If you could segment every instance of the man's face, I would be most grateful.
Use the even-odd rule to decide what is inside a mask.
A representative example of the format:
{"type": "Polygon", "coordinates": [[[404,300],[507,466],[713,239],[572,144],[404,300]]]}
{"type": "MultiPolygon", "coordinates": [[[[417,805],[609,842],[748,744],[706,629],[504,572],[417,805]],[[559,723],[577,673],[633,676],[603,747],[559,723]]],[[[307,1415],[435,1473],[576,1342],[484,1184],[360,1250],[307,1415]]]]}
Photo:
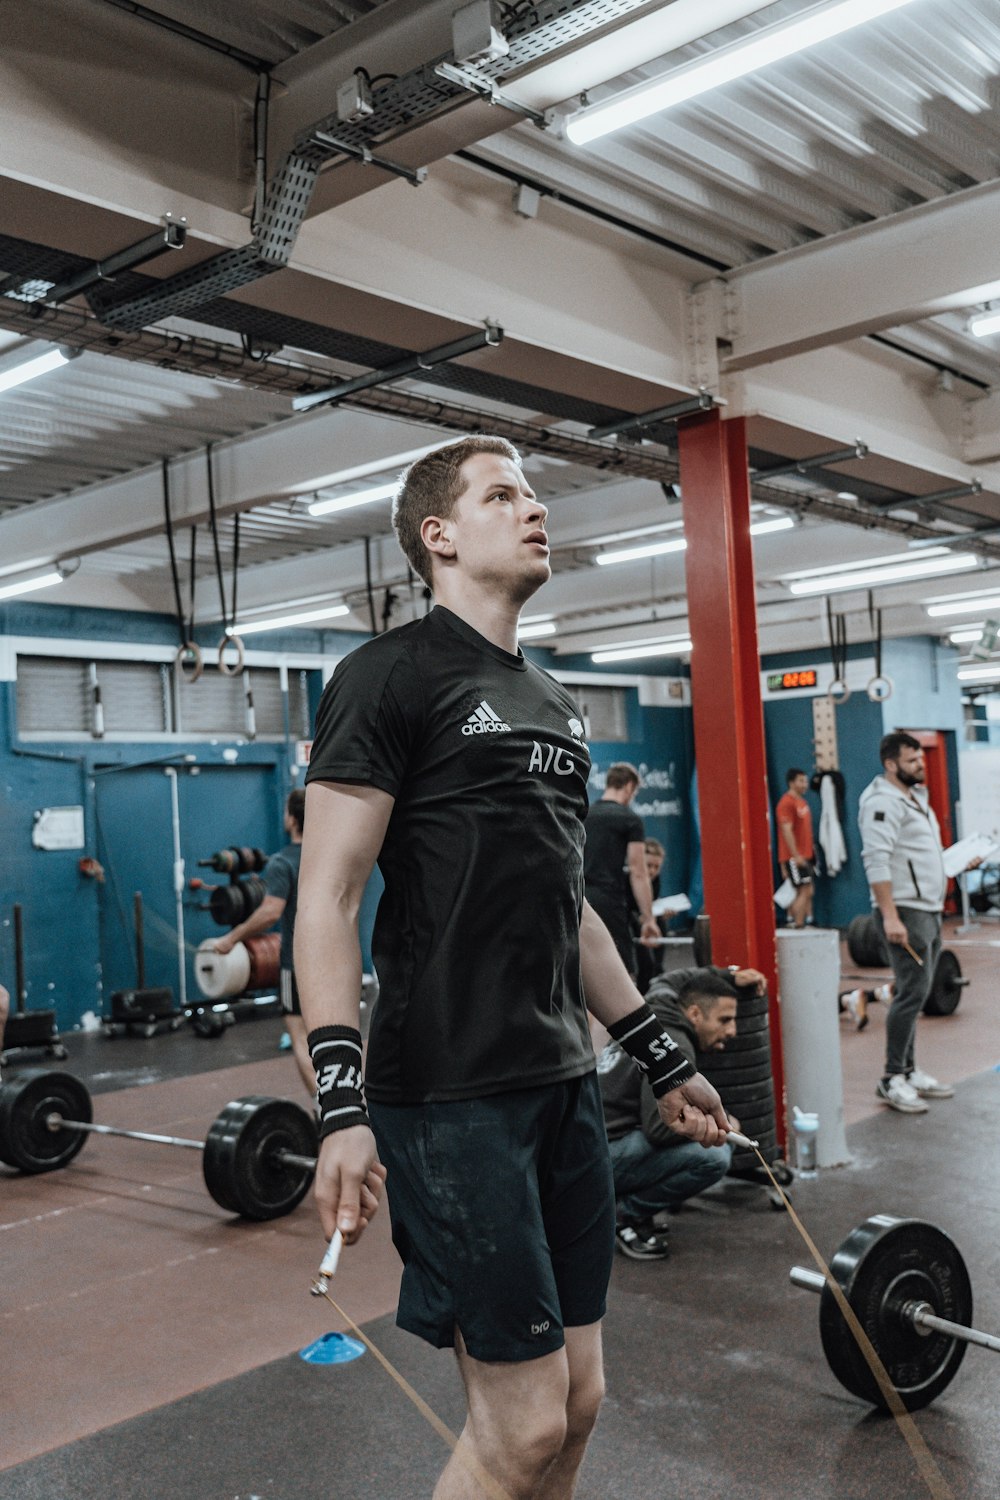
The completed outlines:
{"type": "Polygon", "coordinates": [[[896,759],[887,762],[887,767],[894,770],[899,782],[908,787],[925,783],[925,765],[923,748],[912,749],[904,746],[896,759]]]}
{"type": "Polygon", "coordinates": [[[735,997],[718,997],[706,1015],[699,1006],[693,1003],[687,1007],[687,1014],[695,1026],[700,1051],[706,1052],[723,1050],[728,1040],[736,1034],[737,1001],[735,997]]]}
{"type": "Polygon", "coordinates": [[[808,777],[804,772],[792,779],[790,790],[796,795],[803,798],[808,788],[808,777]]]}
{"type": "Polygon", "coordinates": [[[546,507],[538,502],[518,465],[500,454],[480,453],[465,460],[461,471],[467,485],[450,516],[442,524],[442,533],[453,550],[449,561],[465,575],[491,589],[498,588],[520,605],[551,577],[548,538],[545,531],[546,507]]]}
{"type": "Polygon", "coordinates": [[[656,852],[647,849],[645,853],[645,860],[647,873],[651,881],[659,875],[663,865],[663,856],[656,852]]]}

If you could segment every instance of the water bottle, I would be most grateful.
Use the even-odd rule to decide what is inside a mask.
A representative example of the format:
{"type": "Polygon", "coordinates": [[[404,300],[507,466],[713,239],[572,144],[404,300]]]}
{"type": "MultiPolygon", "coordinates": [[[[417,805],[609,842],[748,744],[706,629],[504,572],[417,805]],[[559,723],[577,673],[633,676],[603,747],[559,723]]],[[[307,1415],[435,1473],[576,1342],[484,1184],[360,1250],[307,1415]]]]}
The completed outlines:
{"type": "Polygon", "coordinates": [[[811,1179],[817,1177],[816,1160],[816,1143],[819,1123],[817,1114],[804,1112],[797,1106],[793,1106],[793,1126],[795,1139],[797,1172],[800,1179],[811,1179]]]}

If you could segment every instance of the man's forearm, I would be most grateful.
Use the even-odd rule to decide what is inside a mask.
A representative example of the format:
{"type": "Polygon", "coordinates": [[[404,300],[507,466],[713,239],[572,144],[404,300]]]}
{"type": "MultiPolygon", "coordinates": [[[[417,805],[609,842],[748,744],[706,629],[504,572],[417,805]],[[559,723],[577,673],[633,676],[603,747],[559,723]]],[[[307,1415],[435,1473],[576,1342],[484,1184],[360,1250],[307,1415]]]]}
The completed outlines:
{"type": "Polygon", "coordinates": [[[648,873],[644,868],[641,872],[630,869],[629,874],[631,889],[642,921],[653,921],[652,906],[652,886],[648,873]]]}
{"type": "Polygon", "coordinates": [[[876,881],[871,884],[871,890],[883,919],[895,919],[898,915],[892,892],[892,881],[876,881]]]}
{"type": "Polygon", "coordinates": [[[791,861],[799,862],[799,855],[797,849],[797,844],[794,833],[793,825],[782,823],[779,826],[784,837],[791,861]]]}
{"type": "Polygon", "coordinates": [[[580,931],[581,970],[587,1008],[606,1028],[642,1006],[643,1001],[621,959],[605,925],[589,905],[585,902],[580,931]]]}
{"type": "Polygon", "coordinates": [[[281,919],[286,903],[278,898],[265,897],[261,905],[246,919],[231,930],[228,936],[233,944],[264,933],[274,926],[281,919]]]}
{"type": "Polygon", "coordinates": [[[352,902],[326,904],[307,900],[303,905],[301,894],[295,929],[294,964],[302,1012],[308,1030],[330,1025],[359,1027],[362,967],[358,927],[358,905],[352,902]]]}

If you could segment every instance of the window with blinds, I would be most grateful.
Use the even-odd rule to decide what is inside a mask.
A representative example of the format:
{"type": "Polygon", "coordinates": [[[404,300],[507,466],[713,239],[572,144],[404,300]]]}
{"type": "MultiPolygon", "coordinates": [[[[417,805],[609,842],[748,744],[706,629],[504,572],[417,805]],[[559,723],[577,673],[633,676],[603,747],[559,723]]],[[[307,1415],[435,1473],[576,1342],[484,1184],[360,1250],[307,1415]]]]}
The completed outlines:
{"type": "Polygon", "coordinates": [[[618,686],[594,686],[589,683],[570,683],[569,690],[580,706],[588,740],[594,742],[625,742],[628,738],[626,689],[618,686]]]}
{"type": "Polygon", "coordinates": [[[235,678],[208,667],[195,682],[186,681],[180,672],[167,663],[18,655],[16,690],[18,734],[36,737],[96,737],[95,684],[99,689],[106,737],[250,737],[247,689],[252,693],[256,739],[308,739],[311,732],[309,708],[309,671],[295,668],[288,671],[287,723],[279,668],[250,668],[235,678]]]}

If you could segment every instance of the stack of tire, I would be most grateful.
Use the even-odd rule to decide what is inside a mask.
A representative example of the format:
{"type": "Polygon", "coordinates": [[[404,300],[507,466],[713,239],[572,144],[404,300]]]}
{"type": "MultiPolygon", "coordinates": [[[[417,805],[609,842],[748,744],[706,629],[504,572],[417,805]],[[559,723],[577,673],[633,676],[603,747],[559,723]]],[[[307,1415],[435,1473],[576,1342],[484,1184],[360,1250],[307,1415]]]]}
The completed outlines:
{"type": "MultiPolygon", "coordinates": [[[[931,990],[924,1003],[923,1012],[928,1015],[951,1015],[958,1006],[963,988],[968,981],[963,980],[961,967],[956,954],[951,949],[942,949],[937,962],[931,990]]],[[[887,946],[870,913],[854,917],[847,929],[848,951],[853,962],[863,968],[889,968],[890,960],[887,946]]]]}
{"type": "MultiPolygon", "coordinates": [[[[739,988],[736,1036],[728,1041],[724,1051],[698,1055],[698,1068],[718,1091],[726,1109],[740,1121],[740,1128],[745,1135],[758,1141],[761,1154],[769,1164],[779,1158],[773,1084],[767,996],[758,996],[752,985],[739,988]]],[[[762,1171],[756,1153],[746,1150],[734,1152],[730,1171],[735,1175],[762,1171]]]]}

